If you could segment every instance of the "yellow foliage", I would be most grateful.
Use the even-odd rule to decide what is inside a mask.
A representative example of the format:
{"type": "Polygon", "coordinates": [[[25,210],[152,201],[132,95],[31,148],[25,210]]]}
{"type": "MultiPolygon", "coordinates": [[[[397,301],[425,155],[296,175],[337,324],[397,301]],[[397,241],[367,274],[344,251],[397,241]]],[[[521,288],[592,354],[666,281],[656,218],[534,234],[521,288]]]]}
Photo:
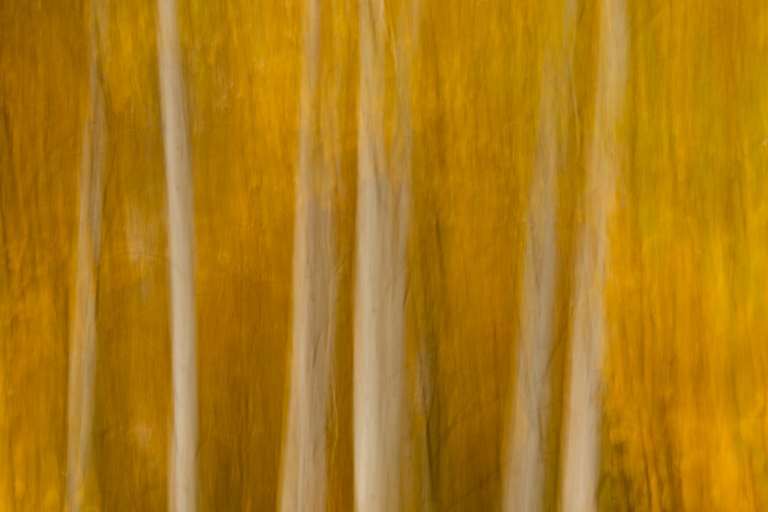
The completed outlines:
{"type": "MultiPolygon", "coordinates": [[[[768,245],[768,67],[768,4],[757,2],[627,0],[630,66],[625,115],[618,138],[627,150],[610,227],[600,501],[601,510],[765,510],[768,506],[768,245]]],[[[408,256],[407,332],[408,452],[403,461],[405,510],[496,510],[500,507],[504,453],[518,337],[528,192],[535,154],[542,61],[562,30],[562,0],[422,1],[412,87],[413,142],[412,201],[408,256]]],[[[199,453],[203,510],[275,510],[290,357],[293,230],[303,7],[302,1],[196,0],[178,3],[194,181],[199,388],[199,453]]],[[[0,504],[2,510],[61,510],[66,489],[67,367],[74,308],[79,177],[84,123],[88,114],[89,2],[0,3],[0,504]]],[[[156,2],[109,0],[97,43],[108,130],[102,226],[103,251],[98,266],[98,355],[92,465],[84,491],[85,510],[166,510],[171,407],[166,201],[156,47],[156,2]]],[[[340,287],[335,365],[328,422],[328,510],[353,510],[352,352],[359,61],[356,2],[344,0],[322,1],[321,87],[339,91],[339,103],[319,106],[339,119],[340,170],[336,198],[340,287]]],[[[576,237],[584,215],[584,170],[594,122],[599,2],[580,2],[573,59],[573,110],[567,117],[568,159],[558,171],[558,267],[550,431],[547,437],[545,510],[558,511],[561,446],[576,237]]],[[[387,0],[393,21],[406,3],[387,0]]],[[[394,81],[395,63],[388,61],[387,80],[394,81]]]]}

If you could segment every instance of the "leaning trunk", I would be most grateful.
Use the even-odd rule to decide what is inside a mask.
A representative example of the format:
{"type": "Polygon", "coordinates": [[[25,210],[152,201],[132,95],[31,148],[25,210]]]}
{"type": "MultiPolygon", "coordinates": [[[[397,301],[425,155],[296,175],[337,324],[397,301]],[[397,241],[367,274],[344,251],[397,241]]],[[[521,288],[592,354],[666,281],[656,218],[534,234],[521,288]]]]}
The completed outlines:
{"type": "MultiPolygon", "coordinates": [[[[100,241],[102,198],[102,179],[105,157],[106,128],[103,93],[99,77],[97,57],[96,15],[93,11],[90,22],[89,111],[84,130],[80,183],[80,192],[76,295],[74,326],[70,348],[68,390],[68,418],[66,506],[70,512],[78,512],[83,504],[85,480],[90,460],[93,418],[94,386],[97,335],[96,322],[97,277],[96,270],[100,255],[100,241]]],[[[95,1],[92,10],[98,8],[95,1]]]]}
{"type": "Polygon", "coordinates": [[[587,165],[586,192],[584,200],[584,219],[577,249],[575,270],[575,293],[567,412],[564,437],[562,512],[595,512],[597,508],[597,487],[600,469],[601,389],[605,325],[604,294],[609,252],[608,225],[613,209],[618,178],[623,154],[619,133],[624,102],[627,68],[628,41],[624,0],[601,0],[598,73],[593,136],[587,165]]]}
{"type": "Polygon", "coordinates": [[[169,263],[171,306],[173,423],[169,471],[169,503],[171,512],[187,512],[199,510],[197,455],[198,419],[196,360],[193,201],[189,140],[184,100],[184,89],[176,24],[176,6],[174,0],[158,0],[158,53],[168,210],[169,263]]]}

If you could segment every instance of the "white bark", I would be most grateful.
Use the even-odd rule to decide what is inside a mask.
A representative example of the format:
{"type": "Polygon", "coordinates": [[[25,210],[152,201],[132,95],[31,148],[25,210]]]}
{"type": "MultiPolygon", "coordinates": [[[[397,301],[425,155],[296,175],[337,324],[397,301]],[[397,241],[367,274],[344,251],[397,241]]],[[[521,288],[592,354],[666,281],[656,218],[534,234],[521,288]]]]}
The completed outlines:
{"type": "MultiPolygon", "coordinates": [[[[100,257],[100,241],[102,198],[102,176],[104,168],[106,143],[106,128],[103,93],[98,75],[96,25],[97,12],[91,13],[89,72],[90,105],[83,136],[83,150],[81,166],[76,295],[74,326],[70,348],[68,390],[68,428],[66,506],[70,512],[78,512],[83,505],[85,479],[90,461],[92,437],[95,367],[97,346],[96,311],[97,285],[96,266],[100,257]]],[[[97,9],[97,2],[93,3],[93,9],[97,9]]]]}
{"type": "Polygon", "coordinates": [[[418,8],[415,2],[406,3],[412,10],[403,9],[395,40],[396,105],[392,155],[388,155],[385,137],[385,62],[388,28],[383,0],[361,0],[359,4],[360,42],[360,81],[358,116],[357,276],[355,301],[354,394],[355,503],[357,512],[381,512],[398,510],[400,499],[400,469],[403,429],[406,260],[407,223],[410,198],[410,168],[412,131],[410,116],[410,69],[416,34],[418,8]]]}
{"type": "Polygon", "coordinates": [[[609,246],[607,228],[614,208],[616,183],[622,162],[623,152],[618,133],[623,111],[627,75],[628,41],[624,0],[601,0],[598,72],[593,138],[587,164],[586,191],[584,202],[584,222],[577,249],[575,273],[575,304],[571,345],[570,380],[568,391],[568,408],[565,420],[562,501],[562,512],[597,512],[597,488],[600,469],[601,386],[605,329],[604,297],[609,246]]]}
{"type": "Polygon", "coordinates": [[[194,264],[193,196],[188,127],[184,102],[184,89],[176,22],[176,6],[174,0],[158,0],[158,53],[165,162],[168,198],[169,267],[171,295],[172,374],[173,406],[173,429],[169,467],[169,505],[172,512],[197,511],[199,506],[197,446],[198,442],[198,422],[194,264]]]}
{"type": "Polygon", "coordinates": [[[546,437],[549,426],[550,398],[550,364],[553,342],[553,328],[555,320],[556,256],[557,171],[567,157],[567,125],[571,88],[571,57],[576,9],[575,0],[566,0],[564,7],[562,46],[547,49],[542,74],[537,151],[531,186],[527,218],[527,238],[522,289],[520,333],[515,386],[515,400],[510,421],[510,434],[505,467],[503,509],[507,512],[539,512],[543,507],[546,454],[546,437]]]}
{"type": "Polygon", "coordinates": [[[308,0],[304,25],[304,66],[302,79],[293,271],[294,299],[292,368],[287,429],[284,445],[280,505],[281,512],[309,512],[326,510],[326,414],[333,356],[335,311],[338,283],[336,268],[334,219],[332,205],[332,180],[338,172],[339,150],[337,144],[336,97],[328,98],[330,105],[325,118],[318,130],[320,45],[320,0],[308,0]]]}

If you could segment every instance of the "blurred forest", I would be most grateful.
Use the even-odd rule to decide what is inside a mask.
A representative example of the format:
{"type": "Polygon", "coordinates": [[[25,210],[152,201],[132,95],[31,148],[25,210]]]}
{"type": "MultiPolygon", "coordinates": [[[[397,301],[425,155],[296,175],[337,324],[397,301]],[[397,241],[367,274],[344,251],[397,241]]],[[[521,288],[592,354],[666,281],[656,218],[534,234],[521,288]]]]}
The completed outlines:
{"type": "MultiPolygon", "coordinates": [[[[598,297],[604,326],[592,340],[600,347],[598,408],[596,509],[608,511],[768,511],[768,95],[768,2],[707,0],[358,0],[188,0],[176,5],[193,192],[199,508],[205,511],[277,511],[290,431],[295,284],[294,249],[301,144],[306,144],[328,172],[310,183],[333,233],[326,244],[336,292],[329,295],[330,328],[324,420],[325,502],[320,509],[364,512],[356,487],[355,361],[360,225],[358,193],[361,105],[380,109],[382,146],[392,149],[390,178],[408,209],[405,237],[400,431],[397,509],[437,512],[503,510],[518,368],[529,364],[518,355],[525,314],[529,212],[539,206],[536,181],[542,132],[552,129],[563,148],[551,171],[553,289],[545,358],[547,393],[539,454],[543,473],[538,510],[570,511],[563,489],[568,421],[582,412],[569,409],[577,296],[582,286],[598,297]],[[579,247],[594,215],[601,219],[606,241],[603,275],[593,280],[580,275],[579,247]],[[590,172],[599,145],[613,163],[610,208],[595,211],[590,172]],[[381,14],[377,70],[361,65],[363,5],[381,14]],[[626,44],[624,88],[611,93],[613,39],[626,44]],[[621,5],[626,23],[608,38],[602,14],[621,5]],[[309,11],[317,22],[314,54],[306,58],[309,11]],[[567,76],[567,84],[548,94],[547,79],[567,76]],[[365,72],[381,77],[381,89],[366,89],[365,72]],[[306,84],[314,84],[316,101],[301,103],[306,84]],[[551,110],[554,121],[547,129],[542,113],[551,110]]],[[[73,348],[78,312],[82,225],[84,159],[97,115],[103,115],[101,147],[100,212],[92,236],[95,347],[89,461],[76,495],[82,511],[167,511],[173,414],[168,207],[159,67],[157,0],[0,1],[0,511],[67,510],[73,348]]]]}

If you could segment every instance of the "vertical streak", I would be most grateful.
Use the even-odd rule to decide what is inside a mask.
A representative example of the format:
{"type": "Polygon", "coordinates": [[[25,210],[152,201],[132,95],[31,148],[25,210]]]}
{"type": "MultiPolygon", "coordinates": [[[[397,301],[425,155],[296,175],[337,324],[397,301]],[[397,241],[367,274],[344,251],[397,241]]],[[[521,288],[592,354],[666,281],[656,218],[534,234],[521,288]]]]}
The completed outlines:
{"type": "MultiPolygon", "coordinates": [[[[80,183],[80,202],[75,316],[70,352],[68,390],[68,427],[66,507],[71,512],[78,512],[83,505],[85,479],[90,461],[92,437],[95,367],[97,346],[96,309],[97,285],[96,266],[100,258],[100,241],[102,198],[102,177],[105,159],[106,127],[103,92],[100,85],[97,57],[97,15],[93,11],[90,16],[89,112],[84,128],[80,183]]],[[[95,0],[91,10],[98,8],[95,0]]]]}
{"type": "MultiPolygon", "coordinates": [[[[403,9],[394,48],[396,81],[393,145],[392,155],[387,154],[384,125],[386,86],[384,75],[387,32],[384,0],[361,0],[359,4],[360,40],[360,85],[358,107],[358,181],[356,269],[354,374],[355,484],[356,511],[381,512],[398,509],[400,496],[400,463],[403,431],[405,312],[407,218],[410,198],[409,186],[412,132],[410,117],[410,75],[413,22],[414,13],[403,9]]],[[[413,2],[405,2],[406,6],[414,7],[413,2]]]]}
{"type": "Polygon", "coordinates": [[[616,182],[619,175],[623,152],[618,132],[623,111],[627,74],[628,42],[624,0],[602,0],[600,16],[600,38],[593,138],[587,164],[586,190],[584,202],[585,217],[577,249],[575,275],[575,305],[571,346],[570,379],[564,441],[562,511],[567,512],[593,512],[598,509],[597,490],[600,468],[601,385],[605,331],[604,302],[608,257],[608,224],[614,208],[616,182]]]}
{"type": "Polygon", "coordinates": [[[399,450],[398,446],[385,447],[382,437],[387,426],[382,425],[385,413],[382,381],[388,362],[381,360],[389,340],[383,339],[383,315],[386,301],[383,294],[381,278],[384,255],[382,246],[384,205],[382,195],[388,193],[384,151],[383,118],[384,87],[383,70],[384,20],[382,0],[359,0],[360,83],[358,105],[358,185],[356,235],[356,279],[354,325],[354,390],[353,395],[354,435],[355,509],[359,512],[383,512],[391,508],[387,506],[387,496],[394,489],[385,482],[392,470],[392,453],[399,450]]]}
{"type": "Polygon", "coordinates": [[[174,0],[158,0],[158,53],[165,162],[168,199],[168,227],[170,262],[172,358],[173,429],[169,473],[169,505],[172,512],[197,511],[199,507],[197,453],[198,435],[194,261],[193,197],[188,129],[184,101],[184,89],[176,22],[176,6],[174,0]]]}
{"type": "Polygon", "coordinates": [[[336,274],[335,233],[331,191],[332,178],[338,173],[339,151],[336,142],[336,97],[331,97],[327,118],[319,119],[319,70],[321,58],[320,37],[320,0],[307,0],[304,21],[304,65],[302,74],[296,212],[294,239],[293,284],[294,288],[293,341],[290,395],[287,429],[284,445],[280,506],[282,512],[324,511],[326,506],[327,485],[326,466],[326,417],[330,370],[333,359],[335,308],[337,296],[338,278],[336,274]]]}
{"type": "Polygon", "coordinates": [[[549,365],[553,343],[553,327],[555,320],[556,257],[557,171],[567,157],[567,123],[571,85],[571,54],[575,21],[576,0],[565,0],[561,46],[547,49],[542,72],[537,153],[533,172],[527,217],[527,241],[525,253],[521,309],[521,321],[515,388],[516,397],[509,424],[511,432],[505,467],[503,507],[506,512],[537,512],[542,510],[546,459],[546,435],[549,427],[550,377],[549,365]]]}

